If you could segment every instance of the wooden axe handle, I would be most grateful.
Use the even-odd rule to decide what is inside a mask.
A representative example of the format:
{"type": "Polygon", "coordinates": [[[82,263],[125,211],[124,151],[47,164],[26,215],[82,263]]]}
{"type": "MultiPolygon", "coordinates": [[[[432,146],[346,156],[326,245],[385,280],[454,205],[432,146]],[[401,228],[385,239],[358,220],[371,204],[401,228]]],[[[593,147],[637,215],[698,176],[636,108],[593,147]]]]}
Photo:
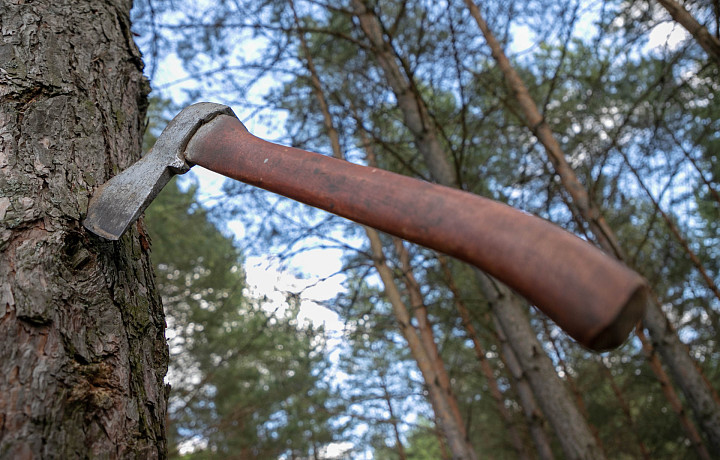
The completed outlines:
{"type": "Polygon", "coordinates": [[[193,137],[186,150],[187,161],[232,178],[296,200],[471,263],[516,290],[545,313],[571,336],[589,349],[602,350],[620,345],[643,314],[648,295],[645,281],[641,276],[585,241],[549,222],[490,199],[371,167],[362,166],[322,155],[267,142],[254,136],[234,117],[223,115],[203,126],[193,137]]]}

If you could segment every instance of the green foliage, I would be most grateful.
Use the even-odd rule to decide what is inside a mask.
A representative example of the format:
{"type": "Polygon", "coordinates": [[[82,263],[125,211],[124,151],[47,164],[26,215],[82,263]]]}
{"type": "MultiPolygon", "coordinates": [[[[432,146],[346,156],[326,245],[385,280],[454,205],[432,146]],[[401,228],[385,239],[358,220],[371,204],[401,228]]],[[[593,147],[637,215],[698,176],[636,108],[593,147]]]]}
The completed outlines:
{"type": "Polygon", "coordinates": [[[245,281],[241,255],[231,240],[223,235],[208,219],[207,212],[196,202],[194,186],[183,192],[174,181],[166,187],[147,212],[146,222],[153,241],[153,258],[168,319],[168,336],[172,358],[169,376],[173,384],[170,401],[171,438],[177,450],[197,443],[195,451],[183,458],[205,458],[220,455],[247,458],[270,458],[289,452],[304,454],[334,439],[328,428],[328,415],[324,405],[329,396],[328,391],[320,382],[324,361],[322,332],[296,322],[298,305],[292,301],[273,310],[245,297],[245,281]]]}

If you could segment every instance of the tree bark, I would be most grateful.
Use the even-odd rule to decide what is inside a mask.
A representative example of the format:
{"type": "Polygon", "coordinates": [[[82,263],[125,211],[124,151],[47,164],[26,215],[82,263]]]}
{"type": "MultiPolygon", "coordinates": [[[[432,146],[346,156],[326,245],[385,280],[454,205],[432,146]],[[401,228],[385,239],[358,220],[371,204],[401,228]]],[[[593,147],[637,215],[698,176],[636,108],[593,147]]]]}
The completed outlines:
{"type": "Polygon", "coordinates": [[[528,376],[523,370],[516,356],[516,352],[509,342],[496,315],[492,314],[492,319],[494,323],[496,333],[501,346],[503,360],[513,379],[515,389],[521,402],[523,412],[527,421],[528,428],[535,444],[538,455],[541,460],[550,460],[554,459],[554,455],[546,431],[547,420],[538,404],[534,393],[529,382],[528,376]]]}
{"type": "MultiPolygon", "coordinates": [[[[456,397],[452,389],[451,380],[439,351],[429,318],[426,305],[419,285],[414,275],[413,269],[410,263],[410,256],[402,240],[398,238],[392,238],[396,254],[399,260],[407,295],[410,302],[410,309],[417,322],[417,329],[425,350],[431,360],[437,376],[438,383],[447,397],[455,418],[462,429],[463,436],[468,436],[456,397]]],[[[376,166],[374,159],[369,161],[370,166],[376,166]]]]}
{"type": "Polygon", "coordinates": [[[364,0],[352,0],[352,6],[364,33],[370,42],[375,56],[384,72],[387,81],[396,96],[398,106],[403,114],[404,123],[414,136],[417,149],[422,155],[430,171],[433,180],[443,185],[457,187],[457,177],[447,158],[446,150],[441,143],[433,121],[422,98],[418,96],[418,91],[397,64],[391,42],[385,40],[382,27],[377,17],[366,5],[364,0]]]}
{"type": "Polygon", "coordinates": [[[128,25],[131,1],[39,0],[31,2],[1,2],[0,7],[0,274],[0,457],[17,459],[48,458],[162,458],[166,457],[165,421],[167,393],[163,381],[169,359],[164,337],[164,318],[160,299],[155,289],[148,242],[141,223],[117,244],[102,241],[85,231],[81,225],[93,189],[139,157],[149,85],[142,74],[142,62],[128,25]]]}
{"type": "Polygon", "coordinates": [[[553,364],[535,335],[522,308],[521,301],[509,288],[495,281],[480,271],[476,271],[479,289],[491,305],[492,311],[508,341],[532,389],[536,400],[556,434],[566,458],[571,459],[600,459],[605,458],[588,424],[555,371],[553,364]]]}
{"type": "MultiPolygon", "coordinates": [[[[505,406],[505,399],[496,378],[492,367],[488,361],[485,349],[481,343],[471,318],[469,310],[462,299],[445,257],[439,255],[438,260],[442,268],[448,286],[454,298],[454,303],[457,309],[468,338],[472,341],[475,354],[481,367],[481,371],[487,380],[490,393],[502,420],[518,459],[525,459],[530,457],[510,413],[505,406]]],[[[544,460],[552,459],[553,455],[546,437],[541,429],[541,434],[536,431],[532,432],[540,458],[544,460]]],[[[525,408],[525,403],[521,398],[521,405],[525,408]]]]}
{"type": "Polygon", "coordinates": [[[420,338],[411,323],[411,316],[396,285],[393,273],[386,263],[379,232],[369,227],[364,227],[371,246],[375,267],[383,283],[385,294],[392,306],[395,317],[401,332],[407,341],[412,355],[416,362],[428,389],[435,414],[441,425],[454,460],[466,459],[471,460],[477,458],[472,446],[464,434],[464,425],[456,419],[452,403],[448,400],[453,396],[446,393],[440,383],[432,358],[426,351],[420,338]]]}

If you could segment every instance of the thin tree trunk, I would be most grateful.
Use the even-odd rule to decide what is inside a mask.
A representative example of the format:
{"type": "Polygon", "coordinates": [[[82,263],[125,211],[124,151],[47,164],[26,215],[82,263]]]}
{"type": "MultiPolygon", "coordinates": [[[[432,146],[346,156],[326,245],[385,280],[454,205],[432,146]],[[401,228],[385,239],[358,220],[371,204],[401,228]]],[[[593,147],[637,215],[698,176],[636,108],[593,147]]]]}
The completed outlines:
{"type": "Polygon", "coordinates": [[[397,65],[396,58],[391,42],[386,41],[379,20],[367,6],[364,0],[352,0],[354,14],[358,17],[362,30],[370,42],[375,56],[384,72],[387,81],[396,96],[398,105],[403,114],[405,124],[412,133],[415,139],[415,144],[431,171],[433,180],[443,185],[457,187],[457,179],[454,169],[450,166],[445,149],[441,143],[433,121],[422,98],[418,96],[419,92],[413,86],[413,82],[407,79],[401,68],[397,65]]]}
{"type": "Polygon", "coordinates": [[[707,460],[711,458],[699,433],[695,425],[687,415],[682,403],[675,390],[669,378],[665,372],[659,359],[656,352],[659,348],[653,347],[643,331],[639,330],[635,333],[641,341],[642,345],[650,366],[659,382],[663,393],[666,399],[677,416],[690,442],[700,459],[707,460]]]}
{"type": "Polygon", "coordinates": [[[496,315],[492,314],[492,319],[494,326],[496,335],[501,346],[503,361],[511,375],[527,421],[530,433],[536,446],[536,450],[542,460],[552,460],[554,456],[546,431],[547,420],[542,411],[538,405],[527,375],[523,370],[517,358],[515,351],[509,342],[496,315]]]}
{"type": "Polygon", "coordinates": [[[392,427],[395,440],[395,450],[396,448],[400,460],[407,460],[407,456],[405,450],[401,437],[398,425],[398,421],[392,403],[392,399],[385,380],[383,376],[382,382],[382,386],[384,399],[387,405],[390,421],[392,427]]]}
{"type": "MultiPolygon", "coordinates": [[[[715,281],[705,268],[700,258],[691,248],[689,243],[671,217],[662,208],[659,201],[654,196],[652,192],[643,180],[642,175],[634,166],[631,162],[628,156],[619,145],[615,144],[625,163],[632,173],[641,189],[643,190],[657,212],[658,212],[672,234],[678,242],[682,250],[686,254],[716,298],[720,301],[720,289],[715,281]]],[[[714,314],[711,310],[708,314],[714,314]]]]}
{"type": "MultiPolygon", "coordinates": [[[[404,279],[412,313],[418,323],[417,327],[426,352],[432,361],[436,373],[438,377],[438,383],[447,395],[457,422],[463,428],[462,433],[467,438],[467,430],[463,422],[463,418],[457,403],[457,399],[452,390],[450,378],[438,349],[423,297],[419,286],[414,275],[410,262],[409,254],[401,239],[393,238],[394,247],[399,259],[404,279]]],[[[369,166],[376,166],[370,147],[367,144],[366,149],[373,158],[369,162],[369,166]]]]}
{"type": "Polygon", "coordinates": [[[477,457],[472,447],[463,434],[464,430],[462,424],[458,424],[451,405],[448,401],[449,397],[439,383],[439,379],[431,358],[426,351],[421,340],[411,323],[411,316],[396,285],[392,271],[386,263],[379,232],[368,227],[364,227],[370,243],[376,269],[382,280],[386,296],[391,304],[397,322],[403,335],[408,343],[411,353],[416,361],[426,383],[434,409],[435,414],[438,419],[443,430],[454,460],[465,459],[476,459],[477,457]]]}
{"type": "Polygon", "coordinates": [[[707,53],[710,58],[718,65],[720,65],[720,40],[711,34],[705,26],[701,25],[683,5],[673,0],[657,0],[658,3],[662,5],[672,18],[684,27],[694,38],[697,42],[707,53]]]}
{"type": "Polygon", "coordinates": [[[601,212],[589,196],[585,188],[577,177],[565,158],[564,152],[531,96],[523,81],[510,62],[473,0],[464,0],[472,16],[475,20],[491,50],[492,55],[512,90],[513,94],[525,117],[524,122],[543,145],[564,187],[572,195],[571,211],[582,215],[601,246],[605,251],[623,260],[624,256],[620,245],[601,212]]]}
{"type": "Polygon", "coordinates": [[[583,416],[586,420],[591,430],[600,449],[604,449],[601,441],[597,427],[589,421],[589,413],[583,397],[572,375],[569,370],[564,358],[564,354],[557,342],[552,336],[550,327],[548,323],[548,318],[542,318],[543,328],[547,336],[547,340],[550,344],[555,354],[557,362],[565,376],[564,380],[567,382],[569,388],[575,399],[578,408],[583,416]]]}
{"type": "Polygon", "coordinates": [[[604,457],[585,419],[578,409],[569,393],[555,371],[552,363],[534,333],[522,308],[522,302],[510,289],[490,278],[480,271],[476,271],[479,288],[490,304],[494,315],[514,352],[523,371],[527,377],[536,399],[546,417],[555,431],[566,458],[573,459],[600,459],[604,457]]]}
{"type": "MultiPolygon", "coordinates": [[[[445,257],[439,255],[438,260],[443,270],[448,287],[453,295],[455,305],[468,337],[473,343],[473,347],[477,358],[480,364],[481,370],[487,381],[490,393],[494,400],[498,411],[508,433],[512,444],[519,458],[528,458],[529,456],[525,446],[512,418],[505,405],[505,401],[492,368],[486,356],[486,352],[473,325],[469,310],[462,299],[445,257]]],[[[548,441],[542,429],[538,440],[534,438],[541,460],[552,459],[553,455],[548,441]]],[[[521,404],[525,403],[521,399],[521,404]]]]}
{"type": "MultiPolygon", "coordinates": [[[[393,311],[401,331],[422,374],[429,392],[431,403],[445,435],[454,460],[464,459],[473,460],[477,458],[472,445],[468,442],[464,426],[454,397],[451,392],[440,384],[441,378],[438,372],[439,356],[432,356],[427,352],[428,345],[423,343],[411,323],[410,314],[395,283],[392,271],[386,264],[379,232],[369,227],[363,227],[370,243],[373,255],[373,262],[384,285],[385,293],[393,308],[393,311]]],[[[306,66],[311,75],[314,92],[323,112],[324,125],[331,141],[334,157],[344,159],[337,130],[334,126],[319,76],[316,70],[304,37],[300,33],[299,38],[306,60],[306,66]]],[[[299,29],[299,20],[292,2],[291,4],[296,24],[299,29]]],[[[444,373],[444,366],[441,361],[439,365],[444,373]]]]}
{"type": "MultiPolygon", "coordinates": [[[[544,120],[524,83],[510,63],[501,46],[482,17],[480,11],[472,0],[464,0],[482,32],[498,65],[514,93],[516,100],[523,111],[526,124],[544,146],[550,160],[561,179],[562,184],[572,198],[571,212],[578,213],[586,221],[601,247],[621,260],[625,260],[625,255],[613,231],[609,226],[566,160],[565,156],[550,127],[544,120]]],[[[648,304],[643,324],[649,331],[655,346],[670,370],[676,383],[682,390],[699,424],[707,435],[714,455],[720,455],[720,404],[716,394],[690,356],[686,347],[679,339],[660,307],[659,302],[656,298],[648,304]]]]}
{"type": "Polygon", "coordinates": [[[162,458],[166,456],[165,422],[167,393],[163,381],[169,357],[164,337],[164,317],[148,254],[149,244],[141,222],[118,243],[104,242],[84,230],[81,224],[92,190],[139,157],[149,85],[143,76],[140,55],[133,42],[129,22],[130,1],[62,1],[38,0],[31,2],[0,2],[0,194],[0,457],[9,459],[54,458],[162,458]]]}
{"type": "MultiPolygon", "coordinates": [[[[485,282],[483,289],[485,296],[492,301],[493,310],[500,320],[523,367],[528,374],[532,388],[548,419],[555,429],[568,458],[603,458],[587,425],[569,398],[565,389],[560,382],[522,310],[520,302],[507,287],[500,285],[489,285],[485,282]],[[531,372],[527,366],[538,368],[539,372],[531,372]],[[512,333],[507,329],[512,327],[512,333]]],[[[353,0],[354,12],[359,20],[361,28],[372,45],[378,61],[398,101],[398,105],[403,114],[406,125],[413,135],[417,146],[422,152],[433,179],[444,185],[457,187],[455,175],[450,178],[446,172],[452,171],[443,148],[438,141],[438,134],[420,94],[398,64],[390,42],[386,41],[379,20],[366,6],[362,0],[353,0]]]]}

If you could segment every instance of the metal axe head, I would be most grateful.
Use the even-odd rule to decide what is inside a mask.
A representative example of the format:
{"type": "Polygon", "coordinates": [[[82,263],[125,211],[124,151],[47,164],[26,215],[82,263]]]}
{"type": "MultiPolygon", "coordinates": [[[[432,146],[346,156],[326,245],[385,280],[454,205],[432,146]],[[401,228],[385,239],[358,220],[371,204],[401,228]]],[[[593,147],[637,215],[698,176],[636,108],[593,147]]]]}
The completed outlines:
{"type": "Polygon", "coordinates": [[[106,239],[117,240],[141,214],[173,176],[187,172],[192,166],[185,161],[185,150],[190,140],[200,127],[220,115],[229,115],[235,117],[233,111],[225,105],[204,102],[192,105],[182,110],[165,128],[150,151],[136,163],[98,188],[90,201],[86,218],[83,223],[87,229],[106,239]]]}

